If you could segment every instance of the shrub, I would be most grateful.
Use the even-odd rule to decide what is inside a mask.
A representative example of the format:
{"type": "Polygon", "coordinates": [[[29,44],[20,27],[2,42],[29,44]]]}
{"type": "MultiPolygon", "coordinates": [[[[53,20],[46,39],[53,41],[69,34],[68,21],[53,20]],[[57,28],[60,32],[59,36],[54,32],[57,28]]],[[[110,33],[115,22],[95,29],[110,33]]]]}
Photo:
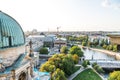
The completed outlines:
{"type": "Polygon", "coordinates": [[[82,64],[82,65],[85,69],[89,64],[90,66],[90,62],[88,60],[84,60],[82,64]]]}
{"type": "Polygon", "coordinates": [[[117,45],[113,45],[113,51],[115,52],[119,51],[117,49],[117,45]]]}
{"type": "Polygon", "coordinates": [[[106,50],[109,50],[109,46],[108,47],[107,45],[106,50]]]}
{"type": "Polygon", "coordinates": [[[109,50],[113,50],[113,46],[111,45],[109,45],[109,50]]]}
{"type": "Polygon", "coordinates": [[[92,64],[92,67],[99,73],[104,73],[104,70],[102,69],[103,68],[98,65],[97,64],[96,62],[92,64]]]}
{"type": "Polygon", "coordinates": [[[93,67],[98,64],[95,62],[92,64],[92,68],[93,67]]]}
{"type": "Polygon", "coordinates": [[[105,50],[107,47],[107,45],[104,44],[103,47],[105,50]]]}
{"type": "Polygon", "coordinates": [[[48,54],[49,53],[48,49],[43,47],[44,48],[41,48],[39,52],[41,53],[39,54],[48,54]]]}
{"type": "Polygon", "coordinates": [[[86,46],[87,44],[84,40],[82,43],[82,46],[86,46]]]}
{"type": "Polygon", "coordinates": [[[100,67],[97,67],[97,72],[100,73],[104,73],[104,69],[103,71],[102,67],[98,66],[100,67]]]}

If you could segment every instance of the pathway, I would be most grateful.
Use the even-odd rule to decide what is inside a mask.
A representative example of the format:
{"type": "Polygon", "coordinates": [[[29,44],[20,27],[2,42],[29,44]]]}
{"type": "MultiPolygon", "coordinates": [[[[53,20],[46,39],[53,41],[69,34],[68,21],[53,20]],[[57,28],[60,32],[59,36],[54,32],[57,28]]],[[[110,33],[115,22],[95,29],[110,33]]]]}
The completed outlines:
{"type": "MultiPolygon", "coordinates": [[[[77,66],[81,66],[81,68],[76,72],[70,76],[69,75],[68,80],[72,80],[80,73],[86,69],[90,68],[93,69],[91,68],[93,67],[89,66],[86,68],[84,68],[80,65],[75,65],[77,66]]],[[[107,80],[108,79],[102,76],[96,72],[103,80],[107,80]]]]}
{"type": "Polygon", "coordinates": [[[82,66],[79,70],[70,76],[69,75],[68,80],[73,80],[78,74],[84,70],[84,68],[82,66]]]}

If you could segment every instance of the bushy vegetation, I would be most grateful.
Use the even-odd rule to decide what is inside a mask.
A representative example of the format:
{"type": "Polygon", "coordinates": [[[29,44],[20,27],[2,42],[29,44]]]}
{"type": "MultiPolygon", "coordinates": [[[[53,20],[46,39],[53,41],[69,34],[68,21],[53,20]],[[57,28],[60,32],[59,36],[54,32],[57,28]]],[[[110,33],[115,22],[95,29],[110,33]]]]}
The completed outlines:
{"type": "Polygon", "coordinates": [[[104,49],[116,52],[119,51],[117,49],[117,45],[103,45],[103,47],[104,49]]]}
{"type": "Polygon", "coordinates": [[[67,46],[63,46],[60,50],[61,53],[63,53],[67,54],[69,50],[68,50],[67,46]]]}
{"type": "Polygon", "coordinates": [[[60,54],[56,54],[52,56],[52,57],[48,59],[48,61],[41,65],[40,70],[40,71],[45,72],[50,72],[52,77],[51,76],[51,80],[66,80],[66,77],[69,76],[79,69],[81,67],[75,67],[75,63],[76,65],[79,61],[79,57],[83,56],[83,52],[80,50],[82,49],[77,46],[74,46],[68,50],[69,49],[65,46],[64,45],[61,49],[61,53],[60,54]]]}
{"type": "Polygon", "coordinates": [[[90,64],[89,60],[84,60],[82,64],[82,65],[85,69],[89,64],[90,66],[90,64]]]}
{"type": "Polygon", "coordinates": [[[49,52],[47,48],[44,47],[40,49],[39,53],[42,54],[48,54],[49,52]]]}
{"type": "Polygon", "coordinates": [[[120,71],[115,71],[111,73],[110,72],[108,79],[109,80],[120,80],[120,71]]]}
{"type": "Polygon", "coordinates": [[[87,43],[88,39],[88,36],[78,36],[80,37],[72,36],[67,36],[67,40],[70,41],[80,41],[78,42],[86,41],[87,43]]]}
{"type": "Polygon", "coordinates": [[[117,45],[113,45],[113,51],[115,52],[119,51],[117,49],[117,45]]]}
{"type": "Polygon", "coordinates": [[[99,73],[104,73],[104,69],[103,71],[102,67],[100,67],[97,63],[93,63],[92,65],[93,69],[94,69],[99,73]]]}
{"type": "Polygon", "coordinates": [[[58,68],[53,72],[52,76],[52,80],[67,80],[65,76],[63,71],[58,68]]]}
{"type": "Polygon", "coordinates": [[[113,44],[109,44],[111,43],[107,40],[109,39],[102,39],[100,40],[96,38],[96,39],[91,40],[93,41],[88,40],[84,41],[83,39],[82,44],[82,46],[87,46],[91,47],[100,48],[112,51],[117,52],[118,50],[117,49],[117,45],[113,44]]]}
{"type": "Polygon", "coordinates": [[[105,50],[107,47],[107,45],[104,44],[103,47],[105,50]]]}
{"type": "Polygon", "coordinates": [[[75,69],[75,64],[73,59],[74,55],[68,54],[56,54],[54,55],[50,58],[49,58],[47,62],[43,64],[40,68],[40,71],[45,72],[50,72],[52,76],[52,80],[66,80],[66,77],[64,76],[70,76],[73,72],[74,74],[74,72],[76,68],[75,69]],[[57,72],[59,73],[56,73],[57,72]]]}
{"type": "Polygon", "coordinates": [[[83,55],[83,52],[82,52],[80,47],[76,46],[74,46],[70,49],[69,53],[73,55],[76,54],[80,57],[84,56],[83,55]]]}
{"type": "Polygon", "coordinates": [[[76,65],[79,61],[79,56],[76,54],[75,53],[72,57],[73,60],[76,65]]]}
{"type": "Polygon", "coordinates": [[[117,49],[117,45],[113,44],[110,44],[109,40],[107,39],[100,39],[96,38],[91,41],[90,39],[89,41],[87,34],[86,36],[82,36],[78,37],[74,36],[68,36],[67,39],[69,41],[79,41],[79,45],[80,44],[83,46],[87,46],[92,47],[99,48],[102,49],[100,48],[104,49],[116,52],[119,51],[117,49]]]}
{"type": "Polygon", "coordinates": [[[82,44],[82,46],[87,46],[87,42],[83,41],[82,44]]]}

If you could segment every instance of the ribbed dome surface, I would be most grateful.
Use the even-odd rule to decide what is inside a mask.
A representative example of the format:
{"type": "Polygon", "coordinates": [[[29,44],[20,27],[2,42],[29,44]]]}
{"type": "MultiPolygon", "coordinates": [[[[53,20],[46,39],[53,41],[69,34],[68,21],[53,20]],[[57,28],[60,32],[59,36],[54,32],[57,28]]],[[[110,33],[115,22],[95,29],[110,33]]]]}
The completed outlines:
{"type": "Polygon", "coordinates": [[[15,19],[14,19],[10,16],[0,11],[0,48],[13,47],[17,46],[24,45],[25,41],[25,39],[23,31],[21,28],[21,26],[17,23],[15,19]]]}

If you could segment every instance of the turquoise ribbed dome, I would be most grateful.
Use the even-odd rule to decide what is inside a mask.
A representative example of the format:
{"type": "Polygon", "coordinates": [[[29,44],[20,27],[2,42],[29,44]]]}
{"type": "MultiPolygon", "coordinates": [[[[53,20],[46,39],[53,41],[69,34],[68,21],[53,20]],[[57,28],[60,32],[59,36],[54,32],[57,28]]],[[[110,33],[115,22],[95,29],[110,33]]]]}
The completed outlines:
{"type": "Polygon", "coordinates": [[[25,41],[25,39],[23,31],[21,27],[17,22],[17,21],[10,16],[5,13],[4,13],[0,11],[0,48],[14,47],[24,45],[25,41]]]}

